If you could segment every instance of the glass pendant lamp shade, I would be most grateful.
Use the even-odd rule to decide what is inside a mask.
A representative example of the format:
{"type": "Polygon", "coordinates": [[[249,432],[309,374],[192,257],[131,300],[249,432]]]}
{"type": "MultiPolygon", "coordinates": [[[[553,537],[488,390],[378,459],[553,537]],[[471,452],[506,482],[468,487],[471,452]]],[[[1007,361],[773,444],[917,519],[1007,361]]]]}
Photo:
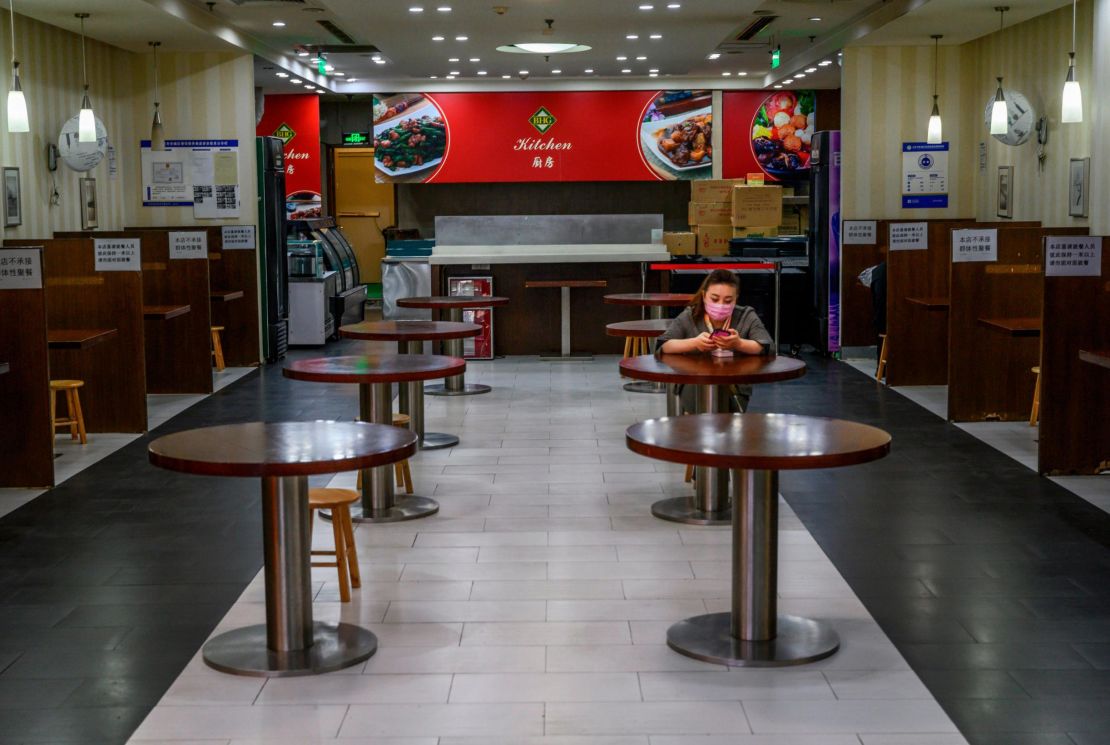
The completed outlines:
{"type": "Polygon", "coordinates": [[[1007,107],[1002,86],[1002,77],[997,77],[998,87],[992,109],[990,128],[990,134],[995,135],[1003,135],[1007,133],[1008,129],[1008,114],[1007,107]]]}
{"type": "Polygon", "coordinates": [[[25,95],[22,90],[19,72],[19,62],[13,62],[13,83],[7,97],[7,128],[9,133],[22,133],[29,132],[29,118],[25,95]]]}
{"type": "Polygon", "coordinates": [[[1069,66],[1062,96],[1061,123],[1077,123],[1082,122],[1082,95],[1079,83],[1075,78],[1075,50],[1077,0],[1073,0],[1073,27],[1072,50],[1069,54],[1069,66]]]}
{"type": "Polygon", "coordinates": [[[152,47],[153,59],[154,85],[154,108],[152,121],[150,138],[152,151],[165,151],[165,138],[160,108],[160,103],[157,52],[160,42],[153,41],[148,43],[152,47]]]}
{"type": "Polygon", "coordinates": [[[96,142],[97,138],[96,133],[95,117],[87,91],[87,85],[86,90],[83,96],[79,118],[78,141],[83,143],[88,142],[96,142]]]}
{"type": "Polygon", "coordinates": [[[937,96],[934,96],[933,108],[928,122],[927,139],[927,144],[939,144],[943,142],[942,127],[942,122],[937,101],[937,96]]]}

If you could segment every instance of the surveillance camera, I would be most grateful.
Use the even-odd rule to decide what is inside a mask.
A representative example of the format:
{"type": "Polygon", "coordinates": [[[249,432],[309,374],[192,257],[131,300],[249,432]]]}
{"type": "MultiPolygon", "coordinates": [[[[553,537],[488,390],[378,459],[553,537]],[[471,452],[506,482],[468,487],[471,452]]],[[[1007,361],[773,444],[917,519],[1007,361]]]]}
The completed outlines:
{"type": "Polygon", "coordinates": [[[525,71],[521,71],[518,75],[519,78],[523,81],[523,80],[527,80],[529,76],[529,72],[525,71]]]}
{"type": "Polygon", "coordinates": [[[508,9],[506,6],[493,6],[493,12],[498,15],[503,15],[507,13],[508,9]]]}

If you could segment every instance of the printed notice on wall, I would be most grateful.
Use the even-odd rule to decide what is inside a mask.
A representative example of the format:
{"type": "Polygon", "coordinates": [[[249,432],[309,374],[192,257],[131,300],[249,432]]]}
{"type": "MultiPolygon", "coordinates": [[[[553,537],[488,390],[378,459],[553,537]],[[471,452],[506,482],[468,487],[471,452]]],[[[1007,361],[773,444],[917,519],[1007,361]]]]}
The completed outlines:
{"type": "Polygon", "coordinates": [[[889,241],[888,246],[889,250],[926,250],[928,246],[928,225],[924,222],[914,222],[910,223],[890,223],[889,228],[889,241]]]}
{"type": "Polygon", "coordinates": [[[1102,237],[1074,236],[1045,237],[1045,276],[1085,276],[1102,277],[1102,237]]]}
{"type": "Polygon", "coordinates": [[[42,289],[41,248],[0,250],[0,289],[42,289]]]}
{"type": "Polygon", "coordinates": [[[94,239],[94,254],[95,258],[94,267],[95,271],[140,271],[140,238],[115,238],[113,239],[94,239]]]}
{"type": "Polygon", "coordinates": [[[845,220],[843,224],[843,229],[842,234],[844,238],[843,243],[846,245],[874,245],[877,241],[877,221],[873,220],[845,220]]]}
{"type": "Polygon", "coordinates": [[[902,208],[907,209],[930,208],[946,208],[948,204],[948,143],[932,144],[916,142],[904,142],[902,148],[902,208]]]}
{"type": "Polygon", "coordinates": [[[997,262],[997,229],[967,229],[967,230],[952,230],[952,263],[969,262],[997,262]]]}
{"type": "Polygon", "coordinates": [[[153,151],[148,140],[141,141],[141,163],[143,186],[142,204],[146,207],[193,207],[195,218],[235,218],[240,216],[240,190],[238,180],[238,140],[166,140],[164,151],[153,151]]]}
{"type": "Polygon", "coordinates": [[[256,248],[256,226],[252,225],[243,225],[241,226],[222,226],[221,230],[222,246],[224,250],[244,250],[256,248]]]}
{"type": "Polygon", "coordinates": [[[191,259],[207,259],[207,233],[203,231],[191,231],[187,232],[169,232],[169,256],[170,260],[191,259]]]}

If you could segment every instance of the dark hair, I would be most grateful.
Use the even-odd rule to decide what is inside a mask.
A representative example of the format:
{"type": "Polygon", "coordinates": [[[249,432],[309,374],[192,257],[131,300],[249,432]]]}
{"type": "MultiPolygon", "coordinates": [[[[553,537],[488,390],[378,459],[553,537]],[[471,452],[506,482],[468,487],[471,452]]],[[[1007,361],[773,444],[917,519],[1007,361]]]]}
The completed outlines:
{"type": "Polygon", "coordinates": [[[708,274],[698,290],[693,296],[689,306],[691,314],[695,321],[705,313],[704,302],[705,295],[710,285],[723,284],[736,288],[737,297],[739,296],[740,284],[739,278],[734,272],[724,269],[715,269],[708,274]]]}

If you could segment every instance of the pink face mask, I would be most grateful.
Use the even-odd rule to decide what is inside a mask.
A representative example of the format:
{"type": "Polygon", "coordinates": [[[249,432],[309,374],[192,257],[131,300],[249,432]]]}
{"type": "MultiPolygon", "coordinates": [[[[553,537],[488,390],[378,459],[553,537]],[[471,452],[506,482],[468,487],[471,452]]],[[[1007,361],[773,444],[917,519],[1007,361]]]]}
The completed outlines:
{"type": "Polygon", "coordinates": [[[720,322],[730,318],[735,307],[735,303],[718,303],[705,299],[704,304],[706,312],[711,319],[716,322],[720,322]]]}

